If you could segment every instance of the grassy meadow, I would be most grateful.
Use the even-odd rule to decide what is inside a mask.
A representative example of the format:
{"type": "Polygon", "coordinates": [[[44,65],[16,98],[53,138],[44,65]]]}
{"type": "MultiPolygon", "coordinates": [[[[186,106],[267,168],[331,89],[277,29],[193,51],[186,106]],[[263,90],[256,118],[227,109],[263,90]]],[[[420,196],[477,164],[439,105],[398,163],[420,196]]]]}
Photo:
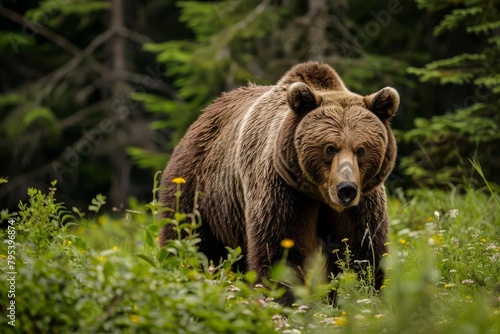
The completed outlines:
{"type": "MultiPolygon", "coordinates": [[[[352,270],[365,264],[346,261],[340,263],[346,270],[328,284],[321,284],[317,278],[321,268],[321,258],[316,259],[309,269],[305,285],[294,287],[299,299],[294,307],[284,308],[271,300],[282,292],[275,283],[256,284],[256,273],[235,273],[230,270],[232,264],[240,259],[240,249],[228,250],[228,260],[220,264],[209,264],[203,254],[197,253],[196,217],[180,213],[171,221],[180,231],[184,229],[191,231],[186,239],[172,241],[160,250],[157,245],[158,230],[165,222],[154,218],[160,207],[155,199],[144,205],[130,199],[128,210],[108,208],[104,196],[96,196],[87,208],[69,208],[57,200],[57,185],[55,182],[47,194],[35,189],[28,189],[30,202],[20,204],[18,214],[11,225],[4,219],[3,239],[0,251],[3,283],[9,278],[10,264],[15,266],[15,297],[11,298],[12,284],[0,284],[1,307],[0,328],[3,333],[235,333],[500,333],[500,214],[499,197],[487,188],[477,190],[465,185],[457,186],[450,191],[422,189],[409,191],[392,190],[388,203],[391,220],[389,252],[385,257],[387,278],[380,295],[371,288],[370,268],[364,268],[359,276],[352,270]],[[323,299],[332,287],[338,291],[338,306],[327,305],[323,299]],[[15,319],[9,318],[12,300],[15,301],[15,319]],[[15,248],[8,248],[9,240],[15,241],[15,248]]],[[[273,280],[289,276],[288,269],[278,263],[273,271],[273,280]]],[[[182,184],[178,184],[177,196],[182,196],[182,184]]]]}

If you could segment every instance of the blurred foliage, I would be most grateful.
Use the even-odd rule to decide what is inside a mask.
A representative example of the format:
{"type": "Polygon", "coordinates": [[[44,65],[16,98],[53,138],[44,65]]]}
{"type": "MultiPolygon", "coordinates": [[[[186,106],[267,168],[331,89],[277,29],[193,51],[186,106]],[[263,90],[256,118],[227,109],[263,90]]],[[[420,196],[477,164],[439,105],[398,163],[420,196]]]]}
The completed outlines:
{"type": "MultiPolygon", "coordinates": [[[[15,270],[15,284],[0,284],[1,306],[0,327],[3,333],[132,333],[181,333],[297,333],[301,332],[388,333],[494,333],[500,331],[500,241],[498,232],[500,209],[493,194],[467,186],[452,192],[421,190],[413,190],[409,197],[402,192],[389,199],[389,212],[393,220],[388,253],[384,256],[387,276],[381,293],[374,293],[370,276],[371,268],[361,261],[352,261],[348,247],[343,260],[338,261],[345,271],[326,283],[318,278],[324,269],[321,257],[315,257],[306,269],[306,284],[292,286],[299,300],[291,307],[283,307],[272,300],[283,292],[274,282],[278,280],[290,281],[291,270],[285,266],[286,257],[272,269],[274,281],[257,285],[255,272],[241,273],[231,271],[232,264],[241,260],[241,249],[228,249],[228,259],[220,263],[209,263],[204,255],[198,252],[199,237],[195,231],[200,222],[195,217],[176,211],[175,219],[157,220],[157,214],[161,208],[155,196],[148,204],[142,205],[131,199],[129,210],[112,215],[105,214],[106,198],[99,194],[86,209],[69,208],[57,199],[57,183],[53,182],[47,194],[34,188],[28,189],[29,201],[19,204],[19,215],[0,228],[0,237],[6,240],[0,246],[0,264],[3,282],[12,278],[11,271],[15,270]],[[165,224],[172,224],[176,229],[188,232],[185,239],[170,240],[161,250],[157,245],[158,230],[165,224]],[[325,296],[332,289],[338,290],[338,306],[325,304],[325,296]],[[15,299],[15,318],[11,318],[10,301],[15,299]]],[[[176,194],[181,197],[182,187],[179,183],[176,194]]],[[[155,182],[155,194],[159,185],[155,182]]]]}
{"type": "Polygon", "coordinates": [[[448,9],[434,29],[435,36],[455,33],[459,34],[463,31],[473,39],[475,43],[464,46],[463,51],[449,58],[433,61],[420,68],[410,67],[408,71],[418,76],[422,82],[429,82],[447,86],[454,85],[468,85],[462,101],[445,111],[443,115],[437,115],[429,119],[419,118],[415,119],[415,128],[401,134],[401,138],[408,142],[417,143],[418,148],[402,160],[402,167],[418,183],[428,185],[446,185],[463,181],[471,177],[474,171],[468,160],[472,157],[481,161],[487,178],[495,182],[500,182],[500,177],[497,172],[500,167],[500,136],[499,132],[500,116],[500,9],[498,1],[468,1],[462,2],[450,1],[418,0],[419,7],[429,11],[441,11],[448,9]]]}

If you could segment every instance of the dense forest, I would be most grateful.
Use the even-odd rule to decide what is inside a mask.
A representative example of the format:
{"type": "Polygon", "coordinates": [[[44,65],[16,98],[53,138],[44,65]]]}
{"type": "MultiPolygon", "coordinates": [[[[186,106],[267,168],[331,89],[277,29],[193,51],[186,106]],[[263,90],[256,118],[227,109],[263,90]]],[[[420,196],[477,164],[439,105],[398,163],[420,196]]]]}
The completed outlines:
{"type": "Polygon", "coordinates": [[[499,108],[500,104],[500,3],[496,1],[444,1],[429,0],[407,1],[328,1],[324,0],[282,1],[177,1],[169,0],[132,1],[68,0],[25,1],[8,0],[0,4],[0,149],[1,160],[0,175],[9,181],[0,188],[2,208],[14,209],[19,201],[27,198],[26,188],[34,185],[46,190],[51,180],[59,180],[59,194],[70,206],[86,203],[98,193],[105,194],[116,208],[125,207],[130,195],[144,201],[150,198],[153,173],[163,168],[171,151],[189,125],[212,100],[223,92],[248,83],[273,84],[291,65],[308,60],[318,60],[332,65],[353,91],[366,95],[385,86],[394,86],[401,94],[401,106],[392,126],[397,130],[399,150],[398,164],[390,179],[390,189],[420,186],[447,187],[459,181],[481,186],[469,159],[478,160],[488,180],[498,183],[500,162],[499,108]]]}

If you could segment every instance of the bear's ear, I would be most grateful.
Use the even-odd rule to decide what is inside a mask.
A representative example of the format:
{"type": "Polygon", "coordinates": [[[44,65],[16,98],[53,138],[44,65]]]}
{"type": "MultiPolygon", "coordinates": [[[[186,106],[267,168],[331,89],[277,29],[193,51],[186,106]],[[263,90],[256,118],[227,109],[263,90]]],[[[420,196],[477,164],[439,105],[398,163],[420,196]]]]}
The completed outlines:
{"type": "Polygon", "coordinates": [[[310,111],[318,107],[321,102],[321,98],[314,93],[309,86],[304,83],[300,82],[296,82],[289,86],[287,90],[287,101],[291,109],[295,111],[299,115],[308,113],[310,111]]]}
{"type": "Polygon", "coordinates": [[[399,106],[400,100],[398,92],[394,88],[390,87],[386,87],[375,93],[364,97],[364,101],[368,109],[376,115],[383,121],[390,120],[397,112],[399,106]]]}

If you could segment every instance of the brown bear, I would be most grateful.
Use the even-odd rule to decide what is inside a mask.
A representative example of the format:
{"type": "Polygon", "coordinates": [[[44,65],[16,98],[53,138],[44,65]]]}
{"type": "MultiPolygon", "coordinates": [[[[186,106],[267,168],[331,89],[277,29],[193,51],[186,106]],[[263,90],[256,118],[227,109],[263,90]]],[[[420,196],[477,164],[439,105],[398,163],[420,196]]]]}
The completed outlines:
{"type": "MultiPolygon", "coordinates": [[[[371,95],[361,96],[348,90],[337,73],[328,65],[315,62],[309,62],[294,66],[273,86],[250,85],[224,94],[204,110],[199,118],[189,129],[174,151],[162,177],[160,202],[171,209],[175,207],[175,186],[171,179],[182,176],[187,182],[182,185],[181,212],[193,212],[195,193],[199,194],[196,207],[202,218],[199,249],[216,263],[227,254],[225,247],[242,247],[247,269],[256,271],[261,278],[267,275],[272,264],[282,258],[283,252],[280,242],[285,239],[293,239],[295,246],[289,250],[287,263],[294,268],[300,280],[304,280],[304,267],[306,260],[319,249],[323,249],[327,272],[335,274],[341,271],[336,264],[339,255],[333,252],[347,242],[354,260],[368,260],[375,269],[375,288],[379,289],[383,282],[383,272],[380,267],[380,260],[386,249],[388,222],[384,182],[394,166],[396,155],[396,144],[390,125],[391,118],[396,114],[399,104],[399,95],[395,89],[387,87],[371,95]]],[[[168,224],[161,229],[160,244],[178,236],[168,224]]],[[[279,302],[290,305],[294,296],[288,292],[279,302]]]]}

